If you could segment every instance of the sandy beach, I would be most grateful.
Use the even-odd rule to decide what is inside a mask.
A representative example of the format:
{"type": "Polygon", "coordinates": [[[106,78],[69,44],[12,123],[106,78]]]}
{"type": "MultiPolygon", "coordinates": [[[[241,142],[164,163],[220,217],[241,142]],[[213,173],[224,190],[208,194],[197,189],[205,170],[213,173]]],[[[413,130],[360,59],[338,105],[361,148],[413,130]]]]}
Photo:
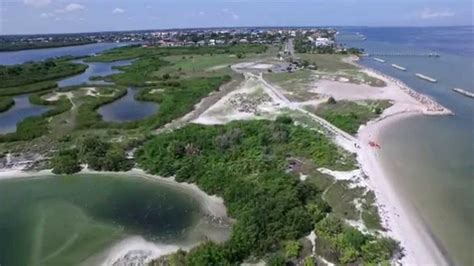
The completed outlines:
{"type": "Polygon", "coordinates": [[[388,85],[382,89],[391,91],[381,96],[393,101],[393,106],[389,108],[377,119],[360,128],[357,135],[357,139],[360,147],[357,151],[357,159],[364,173],[369,177],[366,181],[367,186],[375,192],[380,214],[384,225],[388,230],[388,235],[400,242],[404,256],[399,262],[404,265],[449,265],[447,261],[426,227],[414,211],[410,203],[403,199],[397,191],[396,182],[390,177],[388,172],[383,168],[378,148],[370,146],[368,141],[374,141],[378,143],[381,132],[392,123],[416,115],[450,115],[451,111],[443,107],[426,96],[415,92],[400,81],[361,66],[357,64],[357,66],[362,67],[364,72],[371,76],[381,79],[388,85]]]}
{"type": "Polygon", "coordinates": [[[361,144],[357,154],[358,161],[361,165],[362,169],[369,178],[366,182],[369,187],[375,192],[380,214],[385,227],[388,229],[388,235],[399,241],[403,250],[404,257],[399,261],[404,265],[449,265],[426,227],[421,221],[413,210],[410,203],[404,200],[397,191],[395,182],[390,177],[381,164],[378,150],[367,144],[369,140],[377,140],[380,134],[386,126],[395,121],[411,116],[416,115],[415,113],[406,113],[391,116],[368,125],[359,130],[358,139],[361,144]]]}

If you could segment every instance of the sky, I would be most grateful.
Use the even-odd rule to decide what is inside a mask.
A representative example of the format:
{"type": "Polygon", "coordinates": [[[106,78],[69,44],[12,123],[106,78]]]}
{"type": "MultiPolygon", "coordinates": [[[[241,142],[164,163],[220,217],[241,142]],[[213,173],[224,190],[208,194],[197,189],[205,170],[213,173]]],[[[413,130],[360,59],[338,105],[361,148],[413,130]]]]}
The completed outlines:
{"type": "Polygon", "coordinates": [[[60,33],[152,29],[235,26],[434,26],[473,25],[473,7],[472,0],[282,0],[117,0],[0,0],[0,35],[11,34],[60,33]]]}

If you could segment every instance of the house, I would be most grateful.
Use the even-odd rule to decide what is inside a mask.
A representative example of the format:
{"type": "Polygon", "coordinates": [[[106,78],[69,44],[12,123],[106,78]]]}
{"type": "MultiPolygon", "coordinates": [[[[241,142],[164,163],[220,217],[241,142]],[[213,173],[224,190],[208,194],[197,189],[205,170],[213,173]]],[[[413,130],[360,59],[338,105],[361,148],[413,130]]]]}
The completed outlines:
{"type": "Polygon", "coordinates": [[[333,45],[334,43],[334,41],[330,40],[327,38],[322,37],[318,37],[314,42],[314,45],[318,47],[329,46],[333,45]]]}

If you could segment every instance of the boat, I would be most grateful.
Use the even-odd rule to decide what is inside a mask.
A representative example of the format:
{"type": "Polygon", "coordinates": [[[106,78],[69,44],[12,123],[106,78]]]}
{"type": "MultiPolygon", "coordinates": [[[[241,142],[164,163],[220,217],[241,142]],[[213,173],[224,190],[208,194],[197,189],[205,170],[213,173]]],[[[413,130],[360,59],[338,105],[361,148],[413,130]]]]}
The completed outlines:
{"type": "Polygon", "coordinates": [[[406,68],[395,64],[391,64],[391,66],[397,69],[402,71],[406,71],[406,68]]]}
{"type": "Polygon", "coordinates": [[[421,79],[434,83],[438,82],[437,81],[437,80],[428,76],[418,73],[414,74],[421,79]]]}
{"type": "Polygon", "coordinates": [[[467,91],[459,88],[453,88],[453,92],[454,91],[460,94],[470,98],[474,98],[474,93],[472,92],[467,91]]]}
{"type": "Polygon", "coordinates": [[[376,61],[383,63],[385,63],[385,60],[375,57],[373,59],[376,61]]]}

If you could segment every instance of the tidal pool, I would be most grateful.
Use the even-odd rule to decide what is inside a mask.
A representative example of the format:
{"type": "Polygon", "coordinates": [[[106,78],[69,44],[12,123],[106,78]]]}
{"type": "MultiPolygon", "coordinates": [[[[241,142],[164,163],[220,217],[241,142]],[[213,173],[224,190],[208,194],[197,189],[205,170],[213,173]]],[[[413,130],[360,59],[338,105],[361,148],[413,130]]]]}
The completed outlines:
{"type": "Polygon", "coordinates": [[[113,83],[97,80],[95,81],[89,79],[92,77],[103,77],[115,74],[122,72],[113,67],[125,66],[130,65],[134,60],[126,60],[107,63],[103,62],[85,62],[82,60],[74,60],[73,63],[87,64],[88,66],[85,72],[59,81],[57,86],[62,87],[73,86],[85,84],[91,84],[102,85],[113,84],[113,83]]]}
{"type": "Polygon", "coordinates": [[[14,96],[15,105],[8,110],[4,112],[0,112],[0,134],[12,133],[16,131],[17,125],[20,122],[29,117],[38,116],[48,111],[50,107],[35,105],[30,103],[29,99],[29,95],[25,94],[25,95],[14,96]]]}
{"type": "Polygon", "coordinates": [[[134,176],[102,174],[90,175],[83,174],[71,176],[52,176],[2,180],[0,186],[0,265],[74,265],[86,263],[120,241],[131,236],[139,236],[153,243],[178,243],[186,239],[202,216],[199,200],[191,193],[175,185],[134,176]]]}
{"type": "Polygon", "coordinates": [[[126,95],[119,99],[111,103],[105,105],[101,107],[97,110],[102,117],[103,120],[109,122],[127,122],[139,120],[146,118],[154,114],[158,111],[158,104],[151,102],[137,101],[134,96],[138,93],[137,89],[128,88],[126,95]]]}

